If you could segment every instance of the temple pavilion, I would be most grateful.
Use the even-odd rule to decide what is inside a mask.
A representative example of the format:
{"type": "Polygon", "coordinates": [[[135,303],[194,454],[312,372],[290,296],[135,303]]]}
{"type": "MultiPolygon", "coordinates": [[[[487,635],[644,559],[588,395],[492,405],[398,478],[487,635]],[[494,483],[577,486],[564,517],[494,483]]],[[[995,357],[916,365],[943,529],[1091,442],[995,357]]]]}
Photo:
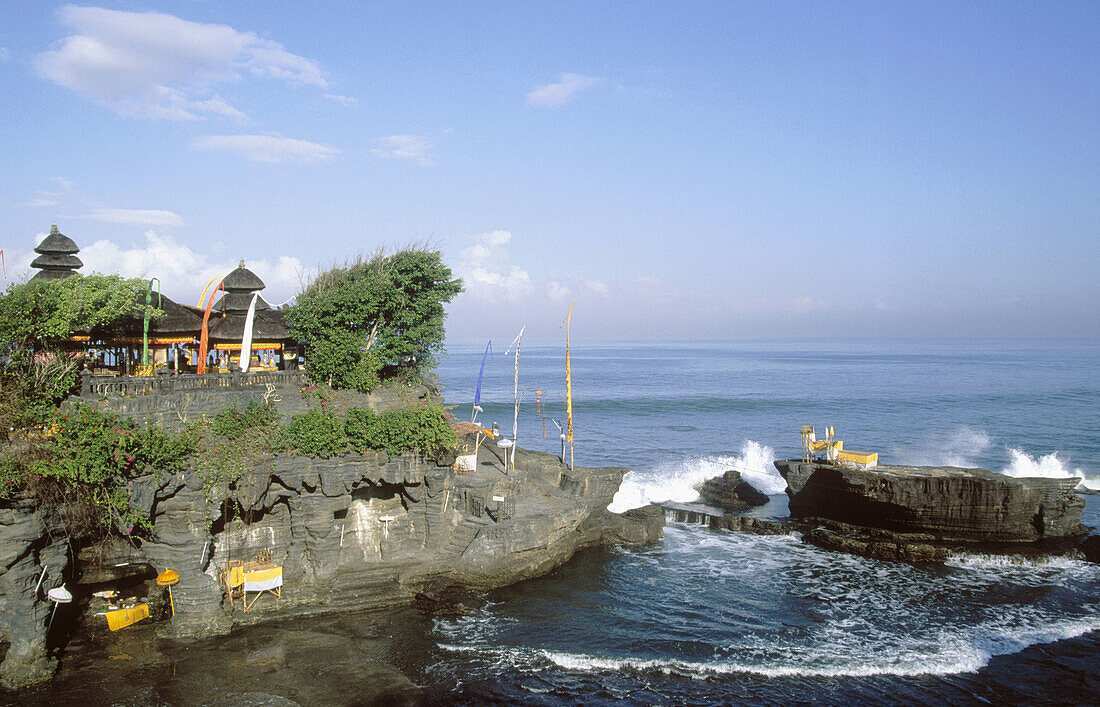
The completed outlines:
{"type": "MultiPolygon", "coordinates": [[[[62,344],[67,350],[88,354],[95,374],[142,375],[195,372],[199,358],[205,314],[209,346],[206,373],[226,372],[239,364],[247,314],[254,296],[256,301],[252,335],[250,370],[272,370],[297,368],[297,343],[284,322],[282,312],[272,306],[260,295],[266,284],[242,262],[214,289],[224,293],[209,309],[177,303],[155,291],[151,291],[151,304],[165,312],[164,316],[149,320],[147,334],[143,315],[137,311],[107,325],[76,333],[62,344]]],[[[32,280],[56,280],[71,276],[83,266],[76,243],[52,225],[50,234],[34,249],[38,255],[30,266],[38,271],[32,280]]]]}

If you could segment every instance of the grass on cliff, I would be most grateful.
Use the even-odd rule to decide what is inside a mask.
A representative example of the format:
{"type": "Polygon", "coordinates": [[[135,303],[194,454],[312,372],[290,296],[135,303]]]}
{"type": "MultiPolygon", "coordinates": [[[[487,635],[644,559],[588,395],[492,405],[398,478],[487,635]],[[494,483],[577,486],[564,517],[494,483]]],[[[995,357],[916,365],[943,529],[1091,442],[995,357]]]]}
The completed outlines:
{"type": "Polygon", "coordinates": [[[143,426],[82,404],[55,413],[39,434],[10,442],[0,451],[0,504],[28,498],[55,514],[71,538],[94,538],[113,533],[139,538],[151,537],[153,527],[148,512],[133,503],[134,479],[147,474],[177,474],[192,465],[203,481],[211,517],[219,490],[231,494],[244,472],[258,466],[275,453],[290,452],[306,456],[329,457],[351,451],[378,450],[393,454],[412,450],[437,460],[458,447],[449,412],[439,404],[419,404],[381,415],[365,408],[351,408],[342,416],[332,411],[323,389],[312,387],[304,393],[311,407],[283,426],[275,406],[252,402],[243,409],[227,408],[210,420],[194,421],[176,433],[153,425],[143,426]]]}

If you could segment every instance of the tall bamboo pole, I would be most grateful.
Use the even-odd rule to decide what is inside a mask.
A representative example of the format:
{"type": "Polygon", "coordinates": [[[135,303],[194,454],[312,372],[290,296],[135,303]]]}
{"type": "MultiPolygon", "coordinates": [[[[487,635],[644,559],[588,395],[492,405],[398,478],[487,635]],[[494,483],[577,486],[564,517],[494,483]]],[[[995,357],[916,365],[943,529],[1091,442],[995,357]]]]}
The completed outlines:
{"type": "Polygon", "coordinates": [[[570,332],[571,318],[575,299],[571,304],[565,323],[566,331],[566,397],[567,429],[566,433],[570,448],[570,469],[573,470],[574,466],[574,434],[572,404],[571,364],[570,347],[570,332]]]}

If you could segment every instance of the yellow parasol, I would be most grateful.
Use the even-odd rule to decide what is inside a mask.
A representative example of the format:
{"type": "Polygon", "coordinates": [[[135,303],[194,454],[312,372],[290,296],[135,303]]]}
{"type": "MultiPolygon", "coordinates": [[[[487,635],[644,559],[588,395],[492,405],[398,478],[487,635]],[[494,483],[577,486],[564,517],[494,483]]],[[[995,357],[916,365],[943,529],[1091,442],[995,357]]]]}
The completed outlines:
{"type": "Polygon", "coordinates": [[[174,599],[172,593],[171,587],[179,581],[179,573],[171,569],[167,569],[158,575],[156,579],[157,586],[167,586],[170,598],[170,604],[173,617],[174,615],[174,599]]]}

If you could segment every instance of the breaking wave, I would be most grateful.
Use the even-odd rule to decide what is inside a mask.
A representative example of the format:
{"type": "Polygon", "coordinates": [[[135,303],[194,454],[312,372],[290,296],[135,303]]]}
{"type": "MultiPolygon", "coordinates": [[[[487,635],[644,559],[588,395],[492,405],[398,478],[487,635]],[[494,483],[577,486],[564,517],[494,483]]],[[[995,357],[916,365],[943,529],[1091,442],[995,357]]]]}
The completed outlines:
{"type": "Polygon", "coordinates": [[[551,667],[573,672],[620,672],[677,676],[700,680],[736,674],[750,674],[765,677],[848,677],[946,675],[978,672],[995,656],[1017,653],[1031,646],[1080,636],[1100,628],[1100,617],[1084,617],[1016,627],[1010,621],[996,622],[981,629],[940,635],[934,641],[914,639],[908,644],[875,647],[838,643],[832,646],[729,646],[728,651],[742,656],[735,660],[692,660],[627,656],[606,656],[523,647],[440,644],[440,648],[451,653],[474,654],[492,665],[536,673],[551,667]]]}
{"type": "Polygon", "coordinates": [[[1100,479],[1088,478],[1080,468],[1070,468],[1067,461],[1058,456],[1058,451],[1036,457],[1028,454],[1022,450],[1014,448],[1008,448],[1010,459],[1010,464],[1001,471],[1005,474],[1014,477],[1079,478],[1084,486],[1092,490],[1100,490],[1100,479]]]}
{"type": "Polygon", "coordinates": [[[743,444],[739,455],[709,455],[682,459],[665,463],[650,471],[633,471],[627,474],[608,509],[616,513],[658,502],[688,502],[699,500],[697,486],[708,479],[717,477],[732,469],[740,472],[745,480],[763,493],[771,495],[783,493],[786,488],[786,483],[774,468],[775,454],[771,447],[749,440],[743,444]]]}

